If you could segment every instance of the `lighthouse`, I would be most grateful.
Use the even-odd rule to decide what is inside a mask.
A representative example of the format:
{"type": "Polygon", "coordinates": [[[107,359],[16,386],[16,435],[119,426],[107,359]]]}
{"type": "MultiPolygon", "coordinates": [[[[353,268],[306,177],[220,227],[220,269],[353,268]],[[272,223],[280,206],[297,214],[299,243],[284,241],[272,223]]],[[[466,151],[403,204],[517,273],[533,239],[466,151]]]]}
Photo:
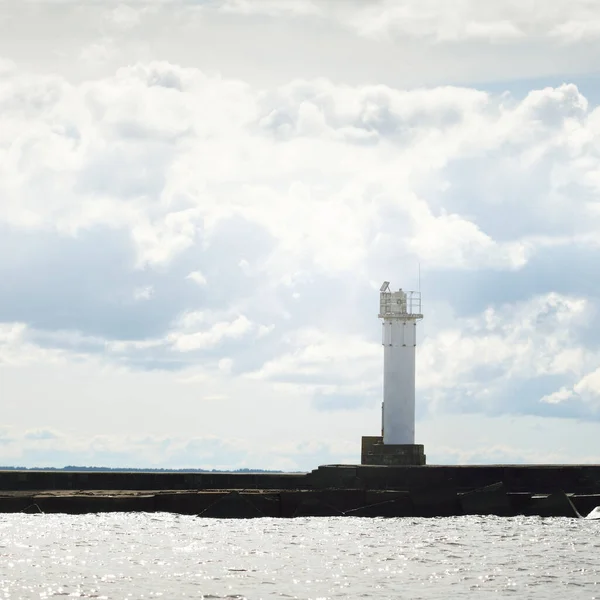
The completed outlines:
{"type": "Polygon", "coordinates": [[[422,319],[420,292],[402,290],[392,291],[389,284],[386,280],[380,288],[379,317],[382,321],[383,373],[382,436],[364,436],[362,442],[362,464],[413,465],[425,465],[424,446],[415,444],[415,374],[417,338],[417,322],[422,319]]]}

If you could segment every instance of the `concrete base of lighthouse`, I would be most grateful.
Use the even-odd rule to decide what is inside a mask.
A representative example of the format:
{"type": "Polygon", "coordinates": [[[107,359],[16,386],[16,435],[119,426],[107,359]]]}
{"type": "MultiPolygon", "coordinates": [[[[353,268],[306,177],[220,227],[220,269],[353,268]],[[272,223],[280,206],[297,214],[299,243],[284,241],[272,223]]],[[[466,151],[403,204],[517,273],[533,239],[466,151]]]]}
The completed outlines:
{"type": "Polygon", "coordinates": [[[426,464],[426,458],[423,445],[411,445],[383,444],[383,436],[362,436],[361,465],[408,465],[421,466],[426,464]]]}

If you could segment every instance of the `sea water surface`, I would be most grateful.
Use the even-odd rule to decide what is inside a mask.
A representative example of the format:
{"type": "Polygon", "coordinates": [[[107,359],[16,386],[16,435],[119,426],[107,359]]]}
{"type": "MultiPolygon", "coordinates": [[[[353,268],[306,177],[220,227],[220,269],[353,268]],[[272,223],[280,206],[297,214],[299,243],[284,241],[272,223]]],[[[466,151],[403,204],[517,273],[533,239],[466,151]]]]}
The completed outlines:
{"type": "Polygon", "coordinates": [[[63,597],[121,599],[162,598],[278,598],[297,599],[366,598],[520,598],[561,599],[600,598],[600,521],[564,519],[469,517],[425,519],[312,518],[232,520],[206,519],[162,513],[114,513],[94,515],[0,515],[0,598],[21,599],[63,597]]]}

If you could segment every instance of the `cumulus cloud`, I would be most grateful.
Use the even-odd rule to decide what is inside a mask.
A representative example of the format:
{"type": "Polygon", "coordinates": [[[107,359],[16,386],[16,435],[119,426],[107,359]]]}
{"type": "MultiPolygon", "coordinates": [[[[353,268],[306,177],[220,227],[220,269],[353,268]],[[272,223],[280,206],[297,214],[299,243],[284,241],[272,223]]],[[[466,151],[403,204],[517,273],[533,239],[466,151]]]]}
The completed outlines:
{"type": "Polygon", "coordinates": [[[34,363],[45,363],[54,364],[58,362],[65,362],[69,359],[68,354],[63,352],[59,349],[46,349],[37,344],[27,340],[27,326],[23,323],[0,323],[0,365],[6,367],[17,367],[34,363]]]}
{"type": "MultiPolygon", "coordinates": [[[[595,352],[586,352],[582,347],[577,334],[589,321],[591,306],[584,298],[567,297],[553,293],[522,302],[486,309],[482,315],[456,320],[453,329],[444,328],[429,335],[425,341],[419,357],[419,387],[430,400],[429,410],[456,412],[484,412],[491,414],[553,414],[551,410],[542,408],[540,404],[555,405],[570,398],[564,387],[555,392],[557,382],[575,381],[600,358],[595,352]],[[543,393],[550,386],[551,393],[543,393]]],[[[569,405],[561,416],[587,416],[598,418],[597,405],[577,402],[569,405]]]]}
{"type": "Polygon", "coordinates": [[[586,372],[579,378],[574,378],[570,386],[564,386],[543,397],[540,401],[544,403],[569,407],[581,403],[590,407],[595,415],[600,408],[600,368],[594,368],[586,372]]]}
{"type": "MultiPolygon", "coordinates": [[[[529,415],[545,419],[599,418],[597,283],[600,109],[573,83],[533,89],[522,97],[445,84],[412,90],[381,84],[349,84],[331,76],[263,85],[164,60],[133,60],[107,74],[77,78],[43,73],[7,60],[0,62],[0,368],[11,375],[50,368],[106,370],[116,382],[120,377],[162,378],[162,398],[190,388],[187,415],[202,401],[202,415],[234,415],[246,401],[246,417],[276,427],[272,415],[286,416],[291,402],[303,405],[298,427],[309,428],[313,420],[323,420],[318,440],[340,425],[345,431],[318,448],[298,436],[290,453],[306,447],[306,457],[352,456],[343,439],[378,428],[382,378],[376,298],[381,280],[392,279],[404,288],[417,288],[417,272],[423,273],[424,315],[418,361],[420,425],[439,415],[529,415]]],[[[442,43],[471,39],[503,41],[555,35],[570,42],[560,2],[539,22],[532,11],[510,3],[462,3],[451,11],[437,2],[351,3],[343,15],[333,2],[248,3],[235,0],[192,8],[200,19],[220,11],[223,19],[328,19],[370,38],[407,36],[442,43]]],[[[140,29],[151,13],[134,4],[109,7],[99,33],[105,41],[140,29]]],[[[147,410],[141,394],[131,393],[131,418],[141,410],[157,425],[165,420],[158,395],[147,410]]],[[[214,419],[202,439],[220,439],[231,463],[244,460],[214,419]]],[[[157,456],[119,440],[125,455],[155,461],[157,456]]],[[[574,2],[570,18],[572,22],[588,17],[584,2],[574,2]]],[[[35,431],[57,430],[47,416],[27,428],[35,431]]],[[[522,451],[498,443],[496,455],[517,456],[522,451]]],[[[89,410],[101,404],[96,391],[87,387],[89,410]]],[[[16,444],[58,442],[30,436],[16,444]]],[[[250,446],[242,429],[236,434],[245,453],[250,446]]],[[[466,456],[447,442],[447,456],[466,456]]],[[[95,58],[111,62],[120,56],[97,53],[95,58]]],[[[174,451],[170,464],[188,459],[174,451]]]]}
{"type": "MultiPolygon", "coordinates": [[[[427,258],[444,255],[444,237],[462,242],[483,253],[511,263],[523,261],[521,248],[498,248],[476,225],[455,214],[432,215],[427,204],[414,196],[409,185],[410,177],[424,177],[479,146],[479,153],[504,141],[503,123],[510,120],[489,110],[490,97],[460,89],[405,94],[387,88],[335,89],[331,84],[318,82],[284,88],[269,97],[257,94],[238,83],[208,78],[197,71],[159,63],[120,70],[115,78],[72,88],[65,81],[11,77],[5,79],[6,113],[5,143],[12,147],[5,165],[4,191],[7,198],[2,215],[7,224],[37,229],[49,228],[72,233],[98,225],[127,230],[138,252],[138,264],[163,264],[195,244],[200,235],[208,240],[219,222],[237,216],[257,225],[279,242],[278,255],[312,262],[327,270],[353,269],[364,260],[370,240],[364,234],[364,224],[373,229],[381,225],[382,211],[396,211],[397,218],[406,220],[408,241],[427,258]],[[15,100],[19,94],[32,94],[31,86],[51,86],[52,92],[37,120],[15,100]],[[350,128],[374,135],[374,144],[356,146],[343,135],[350,128]],[[273,139],[273,124],[284,118],[289,130],[283,139],[273,139]],[[338,157],[326,177],[317,169],[333,151],[338,157]],[[318,129],[306,129],[307,108],[321,116],[318,129]],[[476,140],[474,129],[490,124],[493,139],[476,140]],[[283,191],[271,175],[273,171],[292,182],[283,191]],[[41,204],[35,191],[44,180],[47,200],[41,204]],[[11,142],[21,123],[22,127],[17,145],[11,142]],[[429,241],[415,241],[420,228],[429,241]],[[234,195],[228,193],[235,181],[239,183],[234,195]],[[26,146],[26,136],[36,136],[26,146]],[[390,185],[397,190],[391,199],[390,185]],[[222,98],[217,105],[210,98],[222,98]]],[[[545,118],[569,119],[570,114],[560,111],[545,118]]],[[[516,115],[508,127],[521,125],[516,115]]],[[[272,256],[271,265],[278,268],[278,256],[272,256]]],[[[511,113],[525,110],[519,105],[511,113]]]]}
{"type": "MultiPolygon", "coordinates": [[[[597,190],[597,113],[573,85],[535,91],[520,101],[463,88],[399,91],[386,86],[337,86],[327,80],[301,81],[266,91],[162,62],[122,68],[111,78],[74,85],[64,80],[8,70],[3,79],[3,209],[0,217],[20,245],[26,235],[50,232],[76,249],[93,231],[116,231],[126,236],[134,254],[121,254],[125,273],[130,270],[140,282],[128,291],[134,301],[153,307],[170,293],[159,284],[165,273],[181,273],[176,289],[171,278],[167,286],[180,291],[186,278],[205,288],[197,303],[232,311],[243,310],[246,316],[213,323],[207,331],[176,333],[169,325],[182,309],[194,312],[194,291],[188,287],[184,303],[163,315],[160,336],[184,351],[212,346],[221,338],[235,338],[248,332],[256,314],[257,328],[274,325],[259,312],[270,304],[284,321],[298,303],[303,286],[355,272],[362,279],[397,268],[393,256],[428,270],[474,270],[519,271],[549,247],[581,243],[593,246],[598,215],[591,197],[597,190]],[[218,261],[219,285],[205,286],[216,266],[206,262],[212,255],[218,261]],[[513,189],[521,176],[527,189],[513,189]],[[515,210],[511,218],[500,218],[509,208],[515,210]],[[196,264],[183,273],[195,254],[196,264]]],[[[122,300],[112,306],[115,315],[127,305],[122,300]]],[[[344,282],[340,289],[343,295],[355,287],[344,282]]]]}

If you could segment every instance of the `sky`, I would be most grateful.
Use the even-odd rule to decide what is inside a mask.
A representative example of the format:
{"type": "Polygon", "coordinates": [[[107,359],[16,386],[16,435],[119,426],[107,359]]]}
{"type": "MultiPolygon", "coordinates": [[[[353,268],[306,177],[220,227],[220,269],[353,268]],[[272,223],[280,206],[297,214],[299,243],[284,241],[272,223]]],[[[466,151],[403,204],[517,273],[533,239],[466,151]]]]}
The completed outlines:
{"type": "Polygon", "coordinates": [[[380,433],[383,353],[378,317],[379,287],[387,279],[396,288],[421,289],[424,318],[418,328],[416,437],[431,464],[600,462],[600,70],[600,7],[596,0],[244,0],[69,1],[25,0],[0,5],[0,465],[312,470],[321,464],[358,463],[361,436],[380,433]]]}

